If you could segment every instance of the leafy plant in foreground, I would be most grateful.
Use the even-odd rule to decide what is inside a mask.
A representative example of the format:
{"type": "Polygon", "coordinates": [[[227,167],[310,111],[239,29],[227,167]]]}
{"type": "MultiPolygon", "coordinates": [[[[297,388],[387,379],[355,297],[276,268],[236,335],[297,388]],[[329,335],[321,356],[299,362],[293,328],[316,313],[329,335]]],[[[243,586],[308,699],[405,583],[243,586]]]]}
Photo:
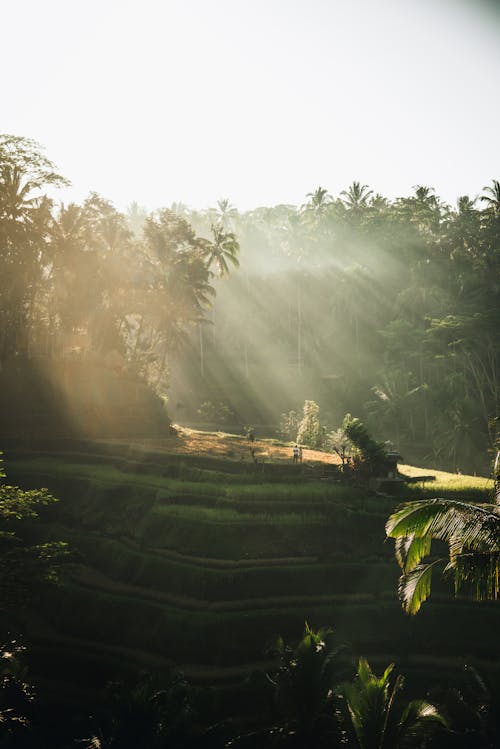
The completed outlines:
{"type": "Polygon", "coordinates": [[[423,700],[413,700],[405,704],[396,698],[404,686],[404,678],[400,675],[391,680],[394,664],[388,666],[381,677],[376,676],[365,659],[360,657],[356,678],[353,682],[342,685],[341,691],[345,699],[351,725],[357,746],[361,749],[395,749],[405,746],[421,746],[422,739],[440,725],[444,726],[445,722],[435,706],[423,700]]]}
{"type": "Polygon", "coordinates": [[[39,510],[58,501],[45,489],[24,490],[16,486],[10,486],[3,482],[4,476],[2,455],[0,452],[0,548],[1,552],[0,563],[0,588],[3,608],[8,611],[22,602],[26,602],[28,592],[35,590],[38,583],[56,578],[59,565],[68,556],[67,545],[61,541],[34,545],[28,544],[23,538],[25,524],[38,518],[39,510]]]}
{"type": "Polygon", "coordinates": [[[283,737],[287,736],[295,746],[317,746],[326,736],[333,737],[337,735],[339,729],[336,717],[336,707],[335,688],[340,680],[339,656],[346,647],[334,642],[332,629],[321,629],[315,632],[306,622],[303,637],[295,647],[288,646],[280,636],[276,644],[276,652],[280,660],[278,672],[269,677],[274,686],[277,703],[283,718],[281,729],[283,737]]]}
{"type": "Polygon", "coordinates": [[[395,554],[402,571],[399,583],[399,593],[405,612],[415,615],[430,594],[433,568],[444,570],[453,576],[456,594],[461,589],[469,590],[476,599],[498,599],[500,590],[499,580],[500,566],[500,507],[496,505],[482,505],[438,498],[406,503],[390,516],[386,524],[386,532],[388,536],[396,539],[395,554]],[[431,546],[434,539],[445,542],[448,547],[448,557],[431,558],[431,546]]]}

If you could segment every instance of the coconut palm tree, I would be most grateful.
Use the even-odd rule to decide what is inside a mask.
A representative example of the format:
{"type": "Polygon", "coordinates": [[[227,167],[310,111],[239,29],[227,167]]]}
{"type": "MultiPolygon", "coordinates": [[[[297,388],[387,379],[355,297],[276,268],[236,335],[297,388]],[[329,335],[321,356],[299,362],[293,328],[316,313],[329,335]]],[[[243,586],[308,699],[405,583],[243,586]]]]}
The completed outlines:
{"type": "Polygon", "coordinates": [[[467,195],[463,195],[458,197],[457,202],[457,209],[459,215],[465,215],[470,214],[474,210],[474,206],[477,199],[472,199],[467,195]]]}
{"type": "Polygon", "coordinates": [[[470,591],[475,599],[498,599],[500,591],[500,504],[477,504],[437,498],[406,503],[390,516],[386,524],[386,532],[388,536],[396,539],[395,551],[402,573],[399,583],[399,593],[405,612],[415,615],[430,594],[433,569],[440,569],[452,574],[456,592],[465,588],[470,591]],[[430,558],[432,540],[444,541],[448,546],[448,557],[430,558]]]}
{"type": "Polygon", "coordinates": [[[341,192],[340,195],[344,197],[344,205],[350,210],[358,211],[363,208],[367,207],[369,199],[373,195],[373,191],[367,185],[363,185],[358,181],[354,181],[348,189],[341,192]]]}
{"type": "Polygon", "coordinates": [[[229,263],[235,267],[239,267],[238,253],[240,248],[235,234],[224,229],[222,225],[216,224],[211,227],[213,239],[206,242],[205,250],[205,254],[209,268],[215,267],[217,277],[223,277],[229,274],[229,263]]]}
{"type": "Polygon", "coordinates": [[[304,207],[305,211],[310,211],[318,215],[323,214],[328,206],[332,203],[333,199],[328,190],[320,186],[315,191],[307,193],[306,196],[309,200],[304,207]]]}
{"type": "Polygon", "coordinates": [[[492,209],[494,213],[500,213],[500,181],[493,179],[492,182],[492,186],[485,186],[483,189],[485,194],[479,197],[481,201],[487,203],[487,208],[492,209]]]}
{"type": "Polygon", "coordinates": [[[341,692],[345,700],[350,722],[357,746],[361,749],[397,749],[403,746],[411,746],[412,739],[418,741],[440,726],[446,726],[445,722],[434,705],[423,700],[413,700],[405,704],[396,698],[404,685],[403,677],[399,675],[392,681],[393,664],[388,666],[381,677],[377,677],[372,671],[368,663],[364,658],[360,658],[356,677],[353,682],[342,685],[341,692]]]}
{"type": "Polygon", "coordinates": [[[217,206],[214,210],[218,217],[216,222],[227,231],[232,229],[234,225],[234,222],[238,215],[238,212],[235,206],[231,204],[230,200],[227,198],[217,200],[217,206]]]}

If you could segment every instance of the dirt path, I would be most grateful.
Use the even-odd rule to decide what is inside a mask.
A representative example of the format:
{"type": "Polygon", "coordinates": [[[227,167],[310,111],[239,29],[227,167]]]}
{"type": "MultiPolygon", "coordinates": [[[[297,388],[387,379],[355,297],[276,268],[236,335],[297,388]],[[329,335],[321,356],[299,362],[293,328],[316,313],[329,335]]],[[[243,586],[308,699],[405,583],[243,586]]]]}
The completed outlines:
{"type": "MultiPolygon", "coordinates": [[[[138,447],[171,454],[179,454],[216,457],[238,461],[252,462],[250,450],[253,449],[255,456],[259,461],[277,463],[292,464],[292,446],[274,439],[256,439],[252,442],[243,436],[230,434],[222,432],[207,432],[174,425],[178,436],[159,439],[144,440],[130,443],[131,447],[138,447]]],[[[304,448],[303,453],[303,463],[341,464],[337,455],[304,448]]]]}

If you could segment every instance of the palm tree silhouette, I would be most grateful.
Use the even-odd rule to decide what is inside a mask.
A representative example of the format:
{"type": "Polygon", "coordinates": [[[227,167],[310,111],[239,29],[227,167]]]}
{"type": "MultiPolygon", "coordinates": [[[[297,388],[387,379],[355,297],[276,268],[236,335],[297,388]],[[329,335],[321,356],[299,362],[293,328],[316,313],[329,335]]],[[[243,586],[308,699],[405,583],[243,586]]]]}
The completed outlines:
{"type": "Polygon", "coordinates": [[[487,208],[492,210],[496,213],[500,213],[500,181],[493,179],[492,182],[492,186],[485,186],[483,189],[485,193],[480,198],[481,201],[487,203],[487,208]]]}
{"type": "Polygon", "coordinates": [[[350,210],[357,211],[363,208],[367,207],[369,199],[373,195],[373,191],[366,185],[361,185],[359,181],[354,181],[348,189],[341,192],[340,195],[344,197],[344,205],[350,210]]]}

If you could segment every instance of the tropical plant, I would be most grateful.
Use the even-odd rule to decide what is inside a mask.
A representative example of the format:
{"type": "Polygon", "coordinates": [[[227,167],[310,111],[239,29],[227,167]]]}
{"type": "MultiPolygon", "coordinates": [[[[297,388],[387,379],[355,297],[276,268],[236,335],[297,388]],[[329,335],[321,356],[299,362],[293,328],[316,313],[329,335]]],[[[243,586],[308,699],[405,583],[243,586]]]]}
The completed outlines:
{"type": "Polygon", "coordinates": [[[66,561],[68,553],[67,544],[60,542],[51,542],[33,545],[24,538],[26,534],[25,527],[28,521],[36,520],[41,509],[58,501],[45,489],[24,490],[16,486],[9,485],[4,482],[6,476],[3,470],[3,460],[0,452],[0,546],[1,550],[0,563],[0,589],[3,610],[8,613],[17,608],[28,600],[29,592],[34,592],[44,581],[54,581],[57,577],[57,572],[62,562],[66,561]]]}
{"type": "Polygon", "coordinates": [[[344,199],[344,203],[349,210],[356,211],[366,207],[370,198],[373,194],[373,191],[367,185],[363,185],[358,181],[354,181],[347,190],[342,191],[340,194],[344,199]]]}
{"type": "Polygon", "coordinates": [[[456,594],[463,590],[471,593],[476,600],[488,599],[493,600],[499,598],[500,550],[500,508],[497,504],[481,505],[446,499],[437,498],[406,503],[390,516],[386,524],[386,532],[388,536],[396,539],[395,548],[396,557],[402,571],[399,583],[399,595],[405,611],[410,614],[416,614],[430,594],[433,569],[444,571],[453,577],[456,594]],[[444,541],[448,547],[448,557],[431,557],[432,540],[444,541]]]}
{"type": "Polygon", "coordinates": [[[207,401],[203,402],[198,410],[198,414],[205,422],[212,423],[219,425],[234,423],[236,417],[234,411],[230,405],[219,400],[215,401],[207,401]]]}
{"type": "Polygon", "coordinates": [[[341,461],[343,467],[348,466],[355,452],[354,445],[343,429],[339,428],[330,432],[326,436],[325,445],[326,449],[337,454],[341,461]]]}
{"type": "Polygon", "coordinates": [[[440,706],[440,711],[445,716],[450,727],[446,732],[437,731],[428,744],[428,749],[494,749],[499,746],[500,736],[500,683],[497,670],[486,675],[480,673],[472,665],[465,665],[459,676],[459,681],[456,686],[446,688],[436,687],[430,690],[430,699],[440,706]]]}
{"type": "Polygon", "coordinates": [[[166,746],[186,746],[193,734],[192,717],[192,710],[189,697],[189,686],[181,673],[174,673],[162,682],[148,674],[143,675],[137,682],[130,684],[119,682],[108,684],[105,697],[106,711],[97,722],[95,735],[87,741],[87,749],[136,749],[141,746],[151,749],[159,749],[166,746]]]}
{"type": "Polygon", "coordinates": [[[294,410],[290,410],[289,412],[281,414],[278,433],[284,440],[295,441],[301,419],[300,414],[294,410]]]}
{"type": "Polygon", "coordinates": [[[386,450],[384,444],[373,440],[364,424],[357,418],[353,418],[350,413],[345,415],[342,425],[342,430],[351,442],[359,451],[363,462],[370,473],[377,474],[383,466],[386,458],[386,450]]]}
{"type": "Polygon", "coordinates": [[[365,659],[360,657],[356,677],[353,682],[343,684],[340,691],[345,700],[349,720],[358,749],[398,749],[411,746],[422,746],[421,740],[438,727],[445,725],[445,721],[434,705],[424,700],[414,700],[404,704],[398,697],[405,683],[401,674],[392,679],[394,664],[388,666],[380,678],[376,676],[365,659]]]}
{"type": "Polygon", "coordinates": [[[496,213],[500,213],[500,181],[495,179],[494,179],[491,186],[487,186],[483,187],[484,193],[480,198],[481,201],[486,203],[488,208],[496,213]]]}
{"type": "Polygon", "coordinates": [[[322,436],[319,419],[319,408],[318,404],[311,400],[305,400],[303,408],[303,416],[298,426],[297,437],[297,443],[301,444],[313,449],[317,448],[321,446],[321,440],[322,436]]]}
{"type": "Polygon", "coordinates": [[[338,725],[335,714],[336,703],[335,688],[341,677],[341,666],[339,657],[346,647],[335,642],[333,630],[326,628],[315,631],[306,623],[302,638],[296,646],[287,645],[280,636],[273,651],[279,656],[279,667],[277,672],[268,676],[275,689],[275,695],[282,718],[281,728],[287,738],[293,738],[293,745],[300,747],[313,747],[327,734],[331,737],[338,735],[338,725]]]}
{"type": "Polygon", "coordinates": [[[234,222],[238,215],[237,209],[233,206],[228,198],[218,199],[215,211],[217,215],[217,224],[226,231],[232,229],[234,222]]]}
{"type": "Polygon", "coordinates": [[[238,254],[239,248],[239,244],[234,233],[226,231],[222,225],[214,224],[211,228],[213,240],[206,242],[205,254],[209,268],[215,267],[215,274],[221,278],[229,274],[229,263],[235,267],[239,267],[238,254]]]}
{"type": "Polygon", "coordinates": [[[307,193],[306,197],[309,199],[305,206],[304,205],[305,210],[313,213],[317,215],[321,215],[331,203],[333,199],[328,190],[320,186],[315,191],[307,193]]]}

